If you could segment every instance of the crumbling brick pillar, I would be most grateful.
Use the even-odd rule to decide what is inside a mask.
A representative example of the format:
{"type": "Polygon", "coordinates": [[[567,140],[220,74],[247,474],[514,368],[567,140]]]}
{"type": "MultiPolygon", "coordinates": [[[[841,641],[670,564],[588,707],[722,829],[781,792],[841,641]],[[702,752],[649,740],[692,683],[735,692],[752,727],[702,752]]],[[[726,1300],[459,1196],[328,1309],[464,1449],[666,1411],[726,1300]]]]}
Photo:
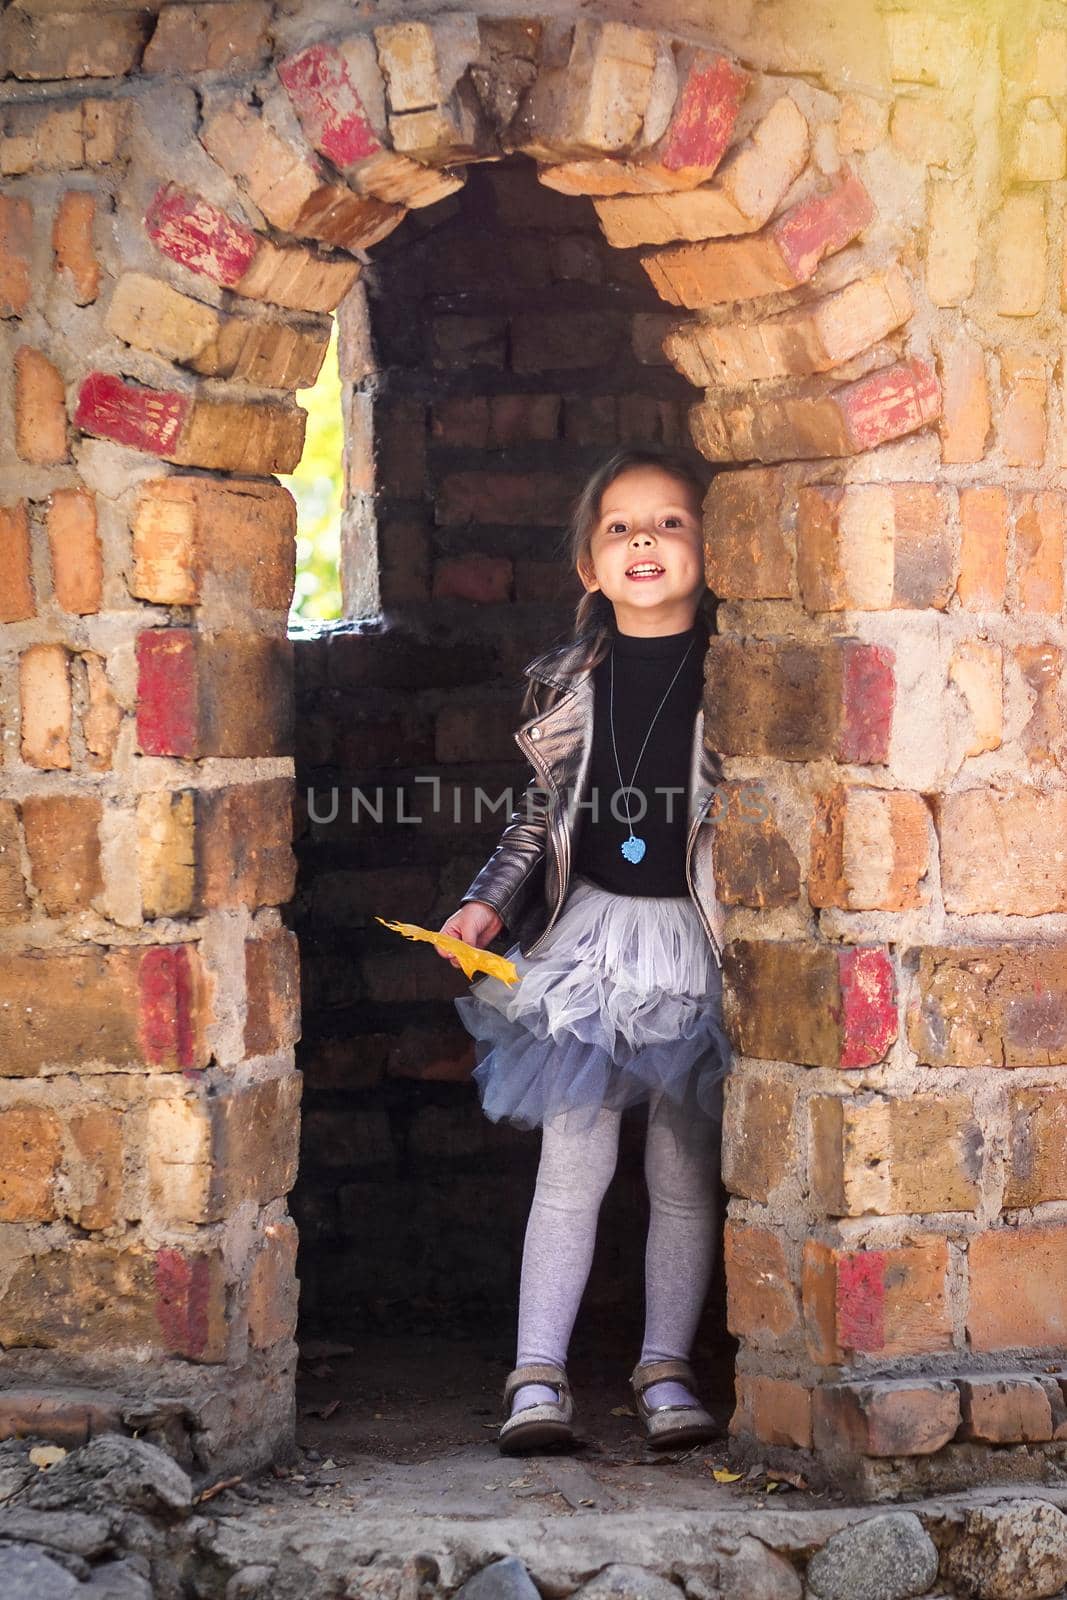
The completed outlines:
{"type": "MultiPolygon", "coordinates": [[[[724,1175],[733,1195],[726,1239],[730,1326],[740,1341],[732,1431],[737,1462],[770,1461],[869,1495],[1042,1475],[1067,1452],[1067,1159],[1067,972],[1064,828],[1062,400],[1053,382],[1062,343],[1060,254],[1067,32],[913,9],[874,16],[864,94],[826,52],[810,145],[825,175],[750,238],[712,239],[702,197],[672,195],[663,246],[645,259],[665,298],[697,314],[665,347],[707,394],[692,412],[693,435],[709,458],[729,465],[706,498],[708,581],[724,601],[707,662],[708,735],[725,755],[728,793],[715,845],[720,895],[729,908],[725,1007],[740,1058],[728,1088],[724,1175]]],[[[628,240],[657,240],[667,202],[659,196],[612,200],[606,224],[628,240]]]]}

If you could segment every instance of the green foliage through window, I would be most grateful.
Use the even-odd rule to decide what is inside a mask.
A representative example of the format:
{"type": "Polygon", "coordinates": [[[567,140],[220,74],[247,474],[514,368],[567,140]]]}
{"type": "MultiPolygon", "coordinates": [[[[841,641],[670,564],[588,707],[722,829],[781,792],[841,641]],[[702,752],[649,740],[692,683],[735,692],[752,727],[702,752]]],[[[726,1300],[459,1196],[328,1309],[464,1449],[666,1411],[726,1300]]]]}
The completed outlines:
{"type": "Polygon", "coordinates": [[[298,401],[308,412],[304,450],[296,471],[279,479],[292,492],[297,504],[297,538],[295,591],[290,617],[327,622],[342,617],[339,567],[341,514],[343,499],[343,426],[336,318],[321,372],[313,386],[298,392],[298,401]]]}

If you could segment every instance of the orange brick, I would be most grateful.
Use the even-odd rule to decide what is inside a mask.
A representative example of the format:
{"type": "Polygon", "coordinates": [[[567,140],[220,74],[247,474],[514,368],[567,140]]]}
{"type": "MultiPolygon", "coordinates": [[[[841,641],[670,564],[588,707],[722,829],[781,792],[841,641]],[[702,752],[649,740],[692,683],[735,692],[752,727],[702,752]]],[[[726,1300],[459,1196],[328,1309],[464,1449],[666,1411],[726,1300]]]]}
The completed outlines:
{"type": "Polygon", "coordinates": [[[1067,1278],[1067,1225],[996,1229],[970,1238],[968,1249],[969,1301],[965,1325],[971,1347],[976,1350],[1023,1348],[1031,1351],[1047,1348],[1060,1354],[1067,1343],[1067,1302],[1062,1291],[1067,1278]]]}
{"type": "Polygon", "coordinates": [[[31,293],[32,212],[29,202],[22,198],[0,195],[0,317],[21,316],[28,306],[31,293]]]}
{"type": "Polygon", "coordinates": [[[908,97],[894,101],[890,124],[890,135],[894,145],[906,159],[921,162],[929,166],[953,166],[964,153],[967,144],[955,119],[948,115],[943,105],[933,100],[908,97]]]}
{"type": "Polygon", "coordinates": [[[812,1390],[792,1380],[739,1372],[736,1377],[737,1406],[729,1424],[729,1432],[733,1435],[748,1432],[766,1444],[810,1450],[812,1441],[812,1390]]]}
{"type": "Polygon", "coordinates": [[[963,915],[986,913],[1029,916],[1067,910],[1067,863],[1049,850],[1049,844],[1067,824],[1067,792],[971,788],[943,796],[939,828],[943,895],[946,911],[963,915]],[[987,852],[979,842],[991,837],[997,840],[996,852],[987,852]]]}
{"type": "Polygon", "coordinates": [[[41,644],[31,646],[20,654],[21,755],[24,762],[36,767],[69,769],[71,765],[70,737],[72,720],[72,704],[69,653],[62,644],[41,644]]]}
{"type": "Polygon", "coordinates": [[[406,215],[405,208],[353,193],[347,186],[329,182],[313,156],[303,154],[290,135],[285,135],[238,97],[208,115],[198,136],[210,155],[243,187],[271,224],[297,237],[308,237],[351,251],[370,248],[394,230],[406,215]]]}
{"type": "Polygon", "coordinates": [[[7,1076],[34,1076],[57,1060],[75,1069],[85,1063],[93,1070],[105,1065],[160,1072],[200,1070],[211,1056],[204,1032],[213,1020],[210,987],[195,944],[55,954],[36,951],[0,954],[0,990],[12,1003],[0,1010],[0,1046],[7,1076]]]}
{"type": "Polygon", "coordinates": [[[951,500],[947,492],[930,483],[888,485],[810,486],[798,491],[796,531],[798,584],[805,608],[811,611],[925,606],[946,607],[952,592],[953,552],[949,521],[951,500]]]}
{"type": "Polygon", "coordinates": [[[961,528],[960,563],[957,591],[962,608],[975,611],[1003,609],[1007,582],[1007,496],[1000,486],[961,489],[959,499],[961,528]]]}
{"type": "Polygon", "coordinates": [[[270,7],[265,0],[209,0],[209,3],[163,7],[143,57],[141,69],[144,73],[193,73],[251,69],[260,66],[268,51],[270,7]]]}
{"type": "Polygon", "coordinates": [[[811,1179],[813,1198],[829,1215],[846,1216],[905,1214],[974,1210],[978,1202],[982,1139],[970,1099],[963,1095],[913,1095],[903,1099],[885,1094],[867,1101],[852,1097],[816,1095],[808,1103],[811,1131],[811,1179]]]}
{"type": "Polygon", "coordinates": [[[732,1221],[727,1222],[724,1239],[728,1292],[727,1320],[730,1331],[756,1346],[774,1348],[787,1347],[799,1324],[799,1309],[781,1239],[773,1231],[732,1221]]]}
{"type": "Polygon", "coordinates": [[[840,1364],[849,1352],[893,1356],[925,1353],[952,1348],[952,1328],[946,1289],[949,1259],[946,1239],[926,1235],[910,1244],[848,1252],[809,1239],[805,1246],[802,1274],[802,1302],[806,1343],[812,1359],[824,1364],[840,1364]]]}
{"type": "Polygon", "coordinates": [[[49,501],[47,528],[55,596],[60,606],[70,612],[86,615],[100,610],[102,592],[102,551],[97,529],[95,498],[90,491],[83,489],[61,489],[53,492],[49,501]]]}
{"type": "Polygon", "coordinates": [[[728,1075],[725,1086],[726,1120],[731,1132],[723,1147],[722,1177],[727,1190],[753,1200],[766,1201],[774,1190],[792,1174],[796,1165],[796,1139],[793,1116],[796,1099],[795,1087],[784,1078],[764,1072],[741,1071],[736,1068],[728,1075]]]}
{"type": "Polygon", "coordinates": [[[1056,1087],[1024,1087],[1009,1091],[1008,1104],[1011,1121],[1010,1155],[1003,1202],[1006,1207],[1032,1207],[1049,1201],[1067,1199],[1067,1166],[1063,1154],[1067,1146],[1067,1089],[1056,1087]]]}
{"type": "Polygon", "coordinates": [[[146,1153],[150,1202],[159,1223],[203,1223],[224,1219],[240,1204],[262,1204],[285,1195],[295,1182],[302,1074],[291,1072],[229,1088],[207,1097],[188,1093],[154,1097],[148,1108],[146,1153]]]}
{"type": "Polygon", "coordinates": [[[942,461],[947,464],[969,463],[982,460],[987,446],[991,423],[991,413],[984,350],[974,341],[959,335],[940,350],[938,367],[943,399],[943,413],[939,423],[942,461]]]}
{"type": "Polygon", "coordinates": [[[921,885],[930,865],[930,819],[923,797],[903,791],[840,785],[818,801],[812,831],[809,898],[813,906],[832,905],[851,910],[877,909],[895,911],[917,908],[927,902],[928,895],[921,885]]]}
{"type": "Polygon", "coordinates": [[[37,614],[32,574],[29,523],[26,501],[21,501],[11,507],[0,507],[0,622],[9,623],[29,619],[37,614]]]}
{"type": "Polygon", "coordinates": [[[87,99],[71,103],[10,105],[5,113],[4,130],[0,134],[0,176],[49,171],[67,172],[81,168],[105,165],[113,161],[119,153],[130,114],[131,101],[87,99]]]}
{"type": "Polygon", "coordinates": [[[134,595],[157,603],[191,605],[200,603],[205,576],[213,576],[225,584],[231,604],[244,598],[250,606],[288,612],[295,579],[295,503],[288,490],[274,483],[231,478],[224,483],[205,477],[178,475],[148,480],[141,484],[132,523],[134,564],[129,588],[134,595]]]}
{"type": "Polygon", "coordinates": [[[1063,566],[1064,560],[1064,512],[1062,495],[1053,490],[1040,493],[1022,493],[1015,499],[1015,546],[1017,577],[1017,602],[1020,610],[1058,615],[1062,610],[1064,598],[1063,566]]]}
{"type": "Polygon", "coordinates": [[[994,307],[1000,315],[1026,317],[1035,315],[1043,305],[1046,280],[1046,220],[1044,196],[1039,191],[1007,194],[1001,202],[996,222],[994,307]]]}
{"type": "Polygon", "coordinates": [[[1006,351],[1001,358],[1003,402],[999,433],[1005,464],[1009,466],[1039,465],[1044,461],[1046,438],[1047,374],[1041,354],[1006,351]]]}
{"type": "Polygon", "coordinates": [[[265,936],[245,941],[245,973],[247,1008],[243,1047],[247,1056],[264,1055],[287,1049],[300,1039],[300,970],[298,941],[295,934],[283,927],[265,936]]]}
{"type": "Polygon", "coordinates": [[[28,346],[20,346],[15,355],[15,406],[16,450],[22,460],[35,465],[48,465],[68,460],[65,395],[63,380],[57,369],[40,351],[28,346]]]}
{"type": "Polygon", "coordinates": [[[0,1294],[0,1342],[6,1346],[38,1346],[99,1356],[101,1351],[142,1348],[212,1363],[224,1362],[228,1345],[226,1274],[222,1250],[198,1252],[165,1245],[152,1251],[143,1246],[76,1239],[54,1249],[42,1249],[18,1262],[0,1294]]]}
{"type": "Polygon", "coordinates": [[[641,263],[661,297],[672,304],[694,308],[759,296],[797,287],[811,279],[821,261],[850,243],[873,220],[873,204],[862,183],[846,169],[828,192],[806,198],[782,213],[758,235],[678,246],[640,256],[641,263]]]}
{"type": "Polygon", "coordinates": [[[55,268],[64,280],[75,303],[81,305],[95,301],[99,290],[100,268],[94,245],[96,198],[93,193],[79,190],[69,190],[62,196],[54,221],[52,239],[55,268]]]}
{"type": "Polygon", "coordinates": [[[280,777],[195,792],[196,863],[194,911],[285,903],[292,897],[295,875],[295,860],[292,850],[292,779],[280,777]]]}
{"type": "Polygon", "coordinates": [[[817,1450],[836,1453],[846,1451],[869,1457],[886,1457],[934,1454],[954,1437],[960,1422],[960,1398],[956,1385],[947,1379],[918,1378],[832,1385],[814,1389],[812,1402],[813,1442],[817,1450]]]}
{"type": "Polygon", "coordinates": [[[1022,182],[1050,182],[1062,179],[1067,171],[1067,134],[1062,123],[1053,115],[1047,113],[1044,117],[1024,114],[1018,129],[1011,175],[1022,182]]]}
{"type": "Polygon", "coordinates": [[[65,1210],[79,1227],[91,1231],[113,1226],[122,1217],[123,1155],[122,1130],[123,1117],[119,1110],[106,1106],[94,1106],[70,1118],[71,1139],[77,1154],[77,1168],[67,1176],[71,1195],[65,1210]]]}
{"type": "Polygon", "coordinates": [[[961,1394],[962,1421],[958,1438],[986,1443],[1003,1444],[1034,1440],[1050,1440],[1053,1436],[1053,1414],[1049,1396],[1038,1377],[1012,1375],[1007,1377],[958,1378],[956,1382],[961,1394]]]}
{"type": "Polygon", "coordinates": [[[297,1228],[291,1218],[285,1217],[265,1224],[263,1243],[255,1255],[249,1278],[247,1303],[249,1339],[254,1348],[264,1349],[283,1339],[292,1339],[296,1330],[299,1281],[295,1275],[298,1240],[297,1228]]]}
{"type": "Polygon", "coordinates": [[[930,183],[928,197],[926,263],[926,288],[932,303],[944,307],[962,305],[974,291],[979,247],[979,208],[971,183],[962,179],[937,178],[930,183]]]}
{"type": "Polygon", "coordinates": [[[91,796],[34,795],[26,797],[20,804],[33,881],[41,904],[50,915],[61,915],[89,907],[103,889],[100,861],[99,827],[101,819],[101,800],[91,796]]]}
{"type": "Polygon", "coordinates": [[[5,55],[7,71],[16,78],[34,80],[95,77],[110,78],[125,75],[137,65],[149,23],[144,14],[126,11],[97,12],[90,27],[73,23],[68,15],[38,16],[13,5],[0,19],[0,47],[5,55]]]}
{"type": "Polygon", "coordinates": [[[1001,645],[978,639],[961,641],[953,647],[948,669],[948,682],[958,690],[966,709],[970,724],[970,734],[964,747],[964,755],[972,756],[1000,746],[1003,732],[1003,662],[1001,645]]]}
{"type": "Polygon", "coordinates": [[[717,595],[733,599],[789,598],[792,591],[792,561],[783,528],[787,479],[780,469],[771,468],[717,474],[704,500],[704,522],[707,557],[707,582],[717,595]]]}
{"type": "Polygon", "coordinates": [[[29,914],[30,906],[25,890],[20,860],[21,845],[17,805],[12,801],[0,802],[0,925],[18,922],[29,914]]]}
{"type": "Polygon", "coordinates": [[[837,125],[837,140],[840,153],[867,152],[876,148],[887,136],[889,109],[881,100],[869,95],[858,93],[847,93],[841,96],[841,109],[837,125]]]}
{"type": "Polygon", "coordinates": [[[908,1039],[921,1064],[935,1066],[1047,1067],[1050,1059],[1057,1060],[1067,1023],[1067,955],[1060,944],[1024,942],[1007,945],[921,947],[915,995],[908,1014],[908,1039]]]}
{"type": "Polygon", "coordinates": [[[721,784],[717,789],[713,863],[717,897],[724,904],[766,908],[797,902],[801,894],[800,865],[787,834],[779,825],[767,792],[760,786],[745,781],[721,784]]]}
{"type": "Polygon", "coordinates": [[[1047,767],[1057,762],[1064,745],[1065,725],[1063,701],[1064,653],[1059,647],[1050,644],[1018,645],[1013,652],[1014,662],[1032,698],[1031,713],[1019,736],[1029,762],[1047,767]]]}
{"type": "Polygon", "coordinates": [[[0,1222],[19,1223],[50,1221],[56,1217],[55,1182],[61,1155],[61,1137],[58,1119],[52,1111],[37,1105],[15,1104],[0,1108],[0,1222]]]}

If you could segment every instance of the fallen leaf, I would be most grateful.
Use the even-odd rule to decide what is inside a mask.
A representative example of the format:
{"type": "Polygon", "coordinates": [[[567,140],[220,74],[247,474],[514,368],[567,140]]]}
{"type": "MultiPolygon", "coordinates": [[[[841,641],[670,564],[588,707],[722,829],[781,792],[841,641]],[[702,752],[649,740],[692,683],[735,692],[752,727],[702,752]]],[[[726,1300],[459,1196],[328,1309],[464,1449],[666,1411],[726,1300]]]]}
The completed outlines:
{"type": "Polygon", "coordinates": [[[577,1503],[580,1506],[595,1506],[596,1502],[592,1499],[583,1498],[578,1500],[577,1503]]]}
{"type": "Polygon", "coordinates": [[[40,1468],[45,1469],[57,1463],[67,1455],[67,1450],[63,1447],[52,1445],[45,1445],[32,1447],[29,1454],[29,1461],[40,1468]]]}
{"type": "Polygon", "coordinates": [[[612,1408],[610,1412],[611,1416],[626,1416],[633,1417],[638,1414],[630,1407],[625,1405],[612,1408]]]}
{"type": "Polygon", "coordinates": [[[392,921],[376,916],[374,920],[410,939],[427,941],[455,956],[465,976],[469,979],[477,972],[484,972],[510,985],[518,982],[518,972],[514,963],[506,958],[468,943],[453,936],[445,935],[412,923],[392,921]]]}
{"type": "Polygon", "coordinates": [[[720,1469],[713,1469],[712,1476],[718,1482],[723,1483],[736,1482],[742,1478],[743,1474],[719,1468],[720,1469]]]}

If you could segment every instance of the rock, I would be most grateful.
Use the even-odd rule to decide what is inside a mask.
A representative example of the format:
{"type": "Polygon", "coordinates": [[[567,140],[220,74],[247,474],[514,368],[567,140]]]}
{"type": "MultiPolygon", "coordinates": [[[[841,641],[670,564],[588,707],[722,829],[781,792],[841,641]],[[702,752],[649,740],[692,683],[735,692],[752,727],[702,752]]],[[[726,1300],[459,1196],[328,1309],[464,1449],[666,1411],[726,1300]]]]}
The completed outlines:
{"type": "Polygon", "coordinates": [[[680,1600],[677,1586],[664,1577],[643,1567],[618,1563],[606,1566],[591,1579],[576,1590],[573,1595],[592,1600],[640,1600],[680,1600]]]}
{"type": "Polygon", "coordinates": [[[78,1589],[78,1600],[153,1600],[153,1589],[149,1581],[126,1560],[116,1560],[94,1568],[89,1582],[78,1589]]]}
{"type": "Polygon", "coordinates": [[[75,1576],[37,1547],[9,1545],[0,1547],[0,1594],[13,1600],[17,1597],[30,1597],[34,1600],[75,1600],[84,1593],[83,1587],[75,1576]]]}
{"type": "Polygon", "coordinates": [[[120,1506],[170,1520],[187,1515],[193,1505],[193,1485],[187,1473],[166,1453],[140,1439],[105,1432],[70,1452],[63,1461],[43,1472],[27,1489],[22,1503],[38,1510],[53,1510],[71,1506],[81,1510],[107,1510],[120,1506]]]}
{"type": "Polygon", "coordinates": [[[1045,1600],[1067,1585],[1067,1516],[1050,1502],[1022,1499],[964,1510],[961,1529],[943,1557],[942,1571],[962,1592],[976,1600],[1045,1600]]]}
{"type": "Polygon", "coordinates": [[[512,1555],[490,1563],[472,1575],[458,1590],[453,1600],[539,1600],[539,1593],[522,1561],[512,1555]]]}
{"type": "Polygon", "coordinates": [[[770,1549],[754,1536],[745,1535],[740,1538],[736,1552],[728,1558],[721,1558],[722,1592],[727,1595],[743,1596],[745,1600],[802,1600],[802,1583],[796,1570],[787,1558],[770,1549]]]}
{"type": "Polygon", "coordinates": [[[15,1543],[34,1543],[73,1553],[84,1558],[100,1557],[114,1549],[116,1543],[112,1519],[102,1513],[86,1513],[77,1511],[45,1512],[31,1509],[20,1503],[7,1507],[0,1506],[0,1538],[15,1543]]]}
{"type": "Polygon", "coordinates": [[[818,1600],[909,1600],[924,1593],[933,1584],[938,1572],[937,1550],[916,1514],[902,1511],[872,1516],[841,1530],[810,1558],[806,1576],[808,1594],[818,1600]]]}
{"type": "Polygon", "coordinates": [[[274,1591],[276,1569],[273,1565],[257,1564],[243,1567],[232,1574],[227,1583],[225,1593],[225,1600],[268,1600],[274,1591]]]}

